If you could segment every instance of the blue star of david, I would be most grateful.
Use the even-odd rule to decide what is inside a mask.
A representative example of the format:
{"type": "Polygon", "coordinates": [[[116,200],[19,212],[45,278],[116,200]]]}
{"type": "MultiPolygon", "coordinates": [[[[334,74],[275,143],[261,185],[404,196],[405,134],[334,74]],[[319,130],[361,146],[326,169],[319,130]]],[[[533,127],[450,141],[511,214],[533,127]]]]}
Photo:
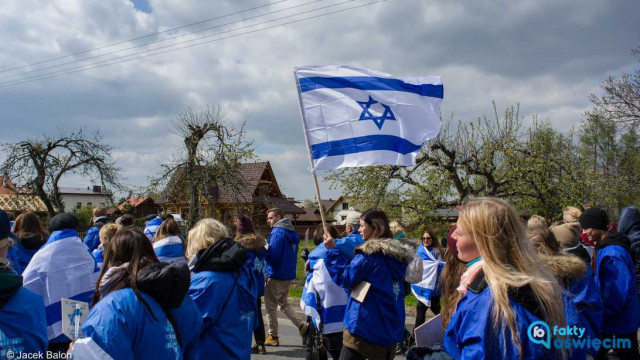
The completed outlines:
{"type": "Polygon", "coordinates": [[[360,121],[367,120],[372,120],[380,130],[384,124],[385,120],[392,120],[396,121],[395,117],[389,106],[379,102],[375,100],[369,95],[368,101],[364,102],[356,101],[360,106],[363,110],[361,114],[359,119],[360,121]],[[370,107],[375,104],[380,104],[384,109],[384,113],[380,116],[374,116],[370,111],[370,107]]]}
{"type": "Polygon", "coordinates": [[[68,315],[70,319],[70,324],[71,326],[75,326],[75,322],[74,320],[76,315],[80,316],[80,317],[82,316],[82,312],[78,309],[74,309],[74,312],[68,315]]]}

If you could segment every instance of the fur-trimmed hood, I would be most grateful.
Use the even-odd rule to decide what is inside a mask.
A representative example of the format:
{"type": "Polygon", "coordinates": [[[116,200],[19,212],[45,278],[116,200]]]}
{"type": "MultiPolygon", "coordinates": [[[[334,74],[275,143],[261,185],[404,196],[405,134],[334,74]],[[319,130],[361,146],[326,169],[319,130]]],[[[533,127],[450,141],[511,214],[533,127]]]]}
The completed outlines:
{"type": "Polygon", "coordinates": [[[360,253],[370,255],[377,253],[390,257],[402,263],[407,264],[411,263],[417,247],[413,247],[410,240],[406,239],[371,239],[366,241],[362,244],[355,248],[355,253],[360,253]]]}
{"type": "Polygon", "coordinates": [[[586,263],[578,257],[570,255],[538,255],[545,267],[551,271],[557,279],[562,279],[570,281],[584,277],[586,273],[586,263]]]}
{"type": "Polygon", "coordinates": [[[243,234],[238,238],[234,240],[247,250],[254,252],[260,252],[266,245],[266,241],[263,237],[252,234],[243,234]]]}

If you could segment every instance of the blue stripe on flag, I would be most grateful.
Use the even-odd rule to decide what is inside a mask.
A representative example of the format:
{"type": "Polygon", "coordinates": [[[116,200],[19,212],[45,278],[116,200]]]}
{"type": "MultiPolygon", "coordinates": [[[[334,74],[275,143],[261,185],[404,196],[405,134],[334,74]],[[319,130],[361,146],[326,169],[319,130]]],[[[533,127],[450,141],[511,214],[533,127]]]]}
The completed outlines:
{"type": "Polygon", "coordinates": [[[155,253],[159,257],[175,257],[184,256],[184,249],[182,244],[168,244],[170,245],[165,245],[154,248],[155,253]]]}
{"type": "Polygon", "coordinates": [[[325,309],[324,307],[322,310],[322,317],[326,324],[330,323],[341,322],[344,320],[346,309],[346,305],[336,305],[325,309]]]}
{"type": "Polygon", "coordinates": [[[300,87],[300,92],[307,92],[322,88],[329,88],[333,89],[340,88],[352,88],[362,90],[378,90],[397,91],[413,93],[422,96],[438,98],[442,99],[444,90],[442,84],[437,85],[431,84],[409,84],[399,79],[391,78],[369,77],[359,77],[307,77],[299,79],[300,87]]]}
{"type": "Polygon", "coordinates": [[[407,140],[397,136],[389,135],[371,135],[321,143],[311,145],[312,158],[317,159],[331,156],[335,156],[370,151],[385,150],[397,152],[405,155],[412,152],[417,152],[422,146],[422,144],[418,145],[414,144],[407,140]]]}
{"type": "MultiPolygon", "coordinates": [[[[61,300],[45,307],[46,320],[48,326],[52,325],[62,320],[62,309],[61,300]]],[[[92,297],[95,290],[91,290],[72,297],[70,299],[89,303],[91,305],[92,301],[92,297]]]]}

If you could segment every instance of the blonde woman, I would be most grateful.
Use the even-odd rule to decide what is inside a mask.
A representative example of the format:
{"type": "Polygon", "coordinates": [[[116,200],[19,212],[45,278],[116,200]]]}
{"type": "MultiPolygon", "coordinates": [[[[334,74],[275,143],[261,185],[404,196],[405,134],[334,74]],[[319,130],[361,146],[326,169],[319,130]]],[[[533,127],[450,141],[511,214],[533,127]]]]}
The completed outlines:
{"type": "Polygon", "coordinates": [[[544,359],[560,357],[562,353],[547,349],[542,345],[533,343],[527,334],[529,325],[536,321],[544,321],[553,329],[553,325],[564,326],[565,320],[561,288],[550,272],[544,268],[526,237],[525,229],[513,206],[505,201],[494,198],[479,198],[468,202],[462,207],[454,235],[459,259],[467,264],[468,269],[462,276],[458,290],[463,294],[446,329],[444,343],[446,352],[456,359],[544,359]]]}
{"type": "Polygon", "coordinates": [[[100,228],[99,233],[99,238],[100,244],[97,249],[92,252],[92,255],[96,261],[98,268],[101,269],[104,262],[104,248],[115,234],[117,231],[121,229],[121,225],[111,224],[106,224],[100,228]]]}
{"type": "Polygon", "coordinates": [[[215,219],[202,219],[189,231],[188,238],[187,256],[191,258],[192,275],[189,293],[202,313],[203,325],[201,329],[199,346],[200,358],[241,359],[250,359],[251,353],[252,333],[256,319],[257,287],[255,276],[248,262],[248,250],[230,238],[227,228],[215,219]]]}

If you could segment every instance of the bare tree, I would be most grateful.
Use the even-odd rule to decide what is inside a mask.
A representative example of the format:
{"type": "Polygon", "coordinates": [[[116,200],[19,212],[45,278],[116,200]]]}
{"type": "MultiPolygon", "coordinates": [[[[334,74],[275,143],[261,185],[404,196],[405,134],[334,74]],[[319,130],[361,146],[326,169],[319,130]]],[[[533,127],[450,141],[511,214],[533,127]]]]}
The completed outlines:
{"type": "Polygon", "coordinates": [[[180,197],[179,190],[186,187],[188,194],[189,211],[187,222],[189,229],[202,215],[201,206],[204,198],[219,190],[221,183],[235,194],[240,194],[244,184],[243,180],[238,171],[239,166],[242,162],[253,158],[253,143],[244,138],[246,119],[238,129],[229,124],[225,124],[226,113],[218,106],[201,108],[188,108],[177,116],[172,125],[175,131],[183,140],[184,148],[178,157],[171,162],[162,165],[163,171],[160,176],[152,180],[152,188],[164,183],[167,185],[163,194],[173,199],[180,197]],[[173,178],[173,183],[166,182],[173,178]]]}
{"type": "MultiPolygon", "coordinates": [[[[600,85],[605,94],[599,97],[593,94],[590,95],[590,99],[594,105],[596,110],[606,117],[621,124],[635,126],[640,125],[640,69],[633,74],[629,74],[625,73],[618,77],[611,76],[600,85]]],[[[632,50],[635,55],[640,55],[640,47],[632,50]]]]}
{"type": "Polygon", "coordinates": [[[11,179],[21,187],[39,197],[45,205],[50,218],[57,211],[61,212],[65,210],[59,189],[59,182],[64,175],[75,174],[98,179],[104,189],[123,189],[119,178],[120,170],[111,159],[112,146],[103,143],[103,137],[97,132],[93,134],[88,134],[82,129],[77,131],[69,133],[61,130],[57,136],[46,136],[20,141],[16,143],[8,143],[2,144],[2,148],[6,155],[6,159],[0,168],[0,173],[11,179]]]}

